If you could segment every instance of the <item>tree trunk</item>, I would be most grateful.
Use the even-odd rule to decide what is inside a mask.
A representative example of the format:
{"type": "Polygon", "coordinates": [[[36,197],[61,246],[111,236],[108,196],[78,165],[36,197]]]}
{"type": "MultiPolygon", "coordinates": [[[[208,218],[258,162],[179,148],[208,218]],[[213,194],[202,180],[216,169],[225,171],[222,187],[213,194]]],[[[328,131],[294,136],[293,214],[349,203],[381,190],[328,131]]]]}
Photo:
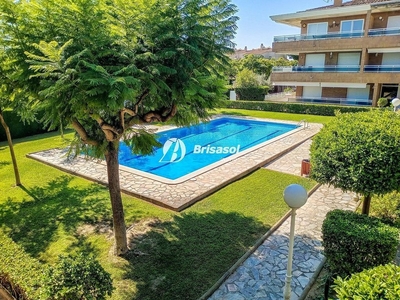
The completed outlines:
{"type": "Polygon", "coordinates": [[[114,239],[115,237],[114,254],[119,255],[125,254],[128,250],[127,243],[126,230],[123,207],[120,189],[119,171],[118,150],[118,142],[109,142],[107,148],[105,155],[107,167],[108,181],[110,197],[112,207],[113,221],[114,239]]]}
{"type": "Polygon", "coordinates": [[[60,119],[60,134],[62,139],[64,139],[64,135],[63,124],[61,118],[60,119]]]}
{"type": "Polygon", "coordinates": [[[11,156],[13,165],[14,172],[15,176],[16,186],[20,186],[22,184],[21,183],[17,162],[14,151],[13,146],[11,134],[8,126],[5,121],[3,115],[3,113],[0,109],[0,121],[5,131],[11,156]]]}
{"type": "Polygon", "coordinates": [[[363,201],[362,210],[362,214],[369,215],[371,200],[371,195],[365,195],[363,201]]]}

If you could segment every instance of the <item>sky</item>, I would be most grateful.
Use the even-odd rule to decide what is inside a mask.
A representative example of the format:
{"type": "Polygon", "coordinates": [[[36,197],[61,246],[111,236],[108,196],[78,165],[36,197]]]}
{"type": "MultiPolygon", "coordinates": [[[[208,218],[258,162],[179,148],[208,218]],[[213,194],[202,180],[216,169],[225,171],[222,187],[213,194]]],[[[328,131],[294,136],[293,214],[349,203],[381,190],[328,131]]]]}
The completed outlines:
{"type": "Polygon", "coordinates": [[[235,41],[237,49],[242,49],[246,46],[250,49],[259,48],[262,42],[267,47],[272,45],[274,35],[300,34],[300,28],[289,26],[290,25],[278,24],[271,20],[269,16],[292,13],[309,9],[333,4],[333,0],[327,4],[326,0],[232,0],[232,3],[238,7],[239,11],[237,15],[240,19],[237,24],[238,28],[235,41]]]}

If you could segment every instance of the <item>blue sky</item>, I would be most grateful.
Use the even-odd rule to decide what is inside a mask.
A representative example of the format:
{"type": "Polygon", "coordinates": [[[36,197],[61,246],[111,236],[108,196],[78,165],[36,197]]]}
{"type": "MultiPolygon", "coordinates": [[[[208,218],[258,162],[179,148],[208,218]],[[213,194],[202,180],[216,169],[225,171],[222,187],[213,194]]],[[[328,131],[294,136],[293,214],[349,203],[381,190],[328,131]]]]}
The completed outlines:
{"type": "Polygon", "coordinates": [[[277,35],[296,34],[300,32],[299,28],[293,27],[286,25],[275,23],[268,16],[282,14],[291,13],[308,9],[332,4],[333,1],[327,3],[323,0],[239,0],[231,0],[238,7],[239,11],[237,14],[239,17],[237,34],[235,41],[237,49],[246,47],[247,45],[248,49],[259,48],[262,42],[266,46],[272,46],[273,36],[277,35]]]}

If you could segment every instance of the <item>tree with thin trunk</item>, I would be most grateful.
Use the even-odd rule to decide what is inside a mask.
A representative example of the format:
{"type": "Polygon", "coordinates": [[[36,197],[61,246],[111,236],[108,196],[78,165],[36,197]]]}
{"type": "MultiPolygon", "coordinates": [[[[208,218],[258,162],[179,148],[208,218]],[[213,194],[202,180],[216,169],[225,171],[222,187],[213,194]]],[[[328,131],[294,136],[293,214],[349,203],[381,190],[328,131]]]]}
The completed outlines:
{"type": "Polygon", "coordinates": [[[391,111],[373,110],[367,112],[338,114],[334,120],[324,126],[322,130],[314,137],[311,147],[311,178],[322,184],[329,184],[346,191],[351,191],[363,195],[362,213],[369,215],[372,195],[380,195],[400,190],[400,115],[391,111]]]}
{"type": "Polygon", "coordinates": [[[237,8],[227,0],[127,0],[84,0],[76,1],[54,0],[37,0],[14,2],[10,0],[0,0],[18,8],[19,16],[12,22],[8,22],[7,26],[21,29],[11,39],[15,45],[17,39],[28,50],[24,51],[25,60],[15,65],[33,81],[27,82],[31,92],[35,92],[48,122],[55,125],[62,119],[76,130],[76,139],[73,144],[76,154],[85,153],[106,159],[108,183],[112,207],[115,242],[115,254],[120,255],[128,251],[123,207],[120,190],[118,152],[120,139],[131,147],[133,153],[149,154],[159,145],[154,134],[142,124],[171,121],[178,125],[188,125],[208,117],[207,110],[213,108],[224,95],[225,79],[222,75],[228,63],[225,55],[235,47],[231,41],[234,36],[237,18],[234,14],[237,8]]]}

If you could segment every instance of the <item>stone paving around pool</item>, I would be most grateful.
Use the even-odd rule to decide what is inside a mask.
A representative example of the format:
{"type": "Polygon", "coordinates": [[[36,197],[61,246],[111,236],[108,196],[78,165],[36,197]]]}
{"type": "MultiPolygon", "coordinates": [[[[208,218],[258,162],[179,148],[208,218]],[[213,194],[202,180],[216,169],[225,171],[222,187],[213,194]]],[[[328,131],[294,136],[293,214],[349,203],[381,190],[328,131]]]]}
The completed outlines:
{"type": "MultiPolygon", "coordinates": [[[[288,248],[290,229],[290,217],[280,226],[232,273],[208,299],[213,300],[243,300],[254,299],[273,300],[283,299],[283,295],[287,265],[288,248]]],[[[305,205],[297,211],[295,235],[291,300],[303,299],[308,291],[324,262],[321,243],[321,226],[327,212],[334,209],[342,209],[355,210],[357,205],[354,193],[345,193],[338,189],[322,185],[311,195],[305,205]]],[[[301,159],[309,157],[310,139],[292,151],[267,165],[266,168],[296,175],[300,175],[301,159]]]]}
{"type": "MultiPolygon", "coordinates": [[[[308,128],[299,130],[286,136],[282,137],[271,143],[236,158],[226,163],[194,177],[184,182],[176,184],[165,183],[139,175],[131,171],[127,168],[120,169],[120,181],[122,191],[126,193],[156,204],[176,211],[180,211],[214,192],[219,189],[257,169],[287,152],[309,139],[314,135],[322,128],[322,124],[310,123],[308,128]]],[[[107,174],[104,162],[97,160],[89,160],[79,156],[74,160],[66,158],[66,149],[53,149],[29,154],[29,157],[58,168],[69,173],[81,176],[94,181],[105,184],[107,183],[107,174]]],[[[297,123],[281,121],[287,123],[295,124],[297,123]]]]}

